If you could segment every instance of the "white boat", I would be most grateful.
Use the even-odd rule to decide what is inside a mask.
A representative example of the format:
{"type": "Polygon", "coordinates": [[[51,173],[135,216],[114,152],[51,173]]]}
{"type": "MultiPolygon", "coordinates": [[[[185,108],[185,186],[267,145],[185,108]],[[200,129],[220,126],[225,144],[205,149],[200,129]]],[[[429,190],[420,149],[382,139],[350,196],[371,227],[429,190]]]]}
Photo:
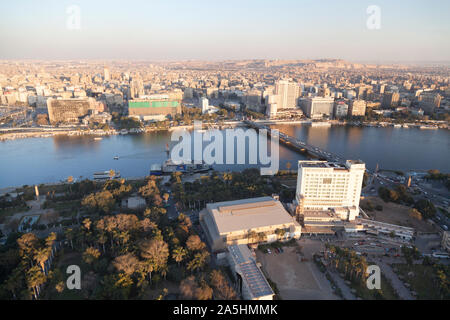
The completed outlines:
{"type": "Polygon", "coordinates": [[[121,135],[125,135],[129,133],[128,130],[124,129],[123,128],[120,132],[121,135]]]}
{"type": "Polygon", "coordinates": [[[104,171],[100,172],[97,172],[93,174],[93,179],[96,180],[101,180],[116,179],[121,177],[119,171],[114,171],[114,176],[111,176],[111,175],[110,171],[104,171]]]}
{"type": "Polygon", "coordinates": [[[96,137],[95,136],[94,140],[98,141],[103,139],[100,137],[96,137]]]}
{"type": "Polygon", "coordinates": [[[438,129],[438,128],[437,126],[429,125],[423,125],[418,128],[423,129],[438,129]]]}

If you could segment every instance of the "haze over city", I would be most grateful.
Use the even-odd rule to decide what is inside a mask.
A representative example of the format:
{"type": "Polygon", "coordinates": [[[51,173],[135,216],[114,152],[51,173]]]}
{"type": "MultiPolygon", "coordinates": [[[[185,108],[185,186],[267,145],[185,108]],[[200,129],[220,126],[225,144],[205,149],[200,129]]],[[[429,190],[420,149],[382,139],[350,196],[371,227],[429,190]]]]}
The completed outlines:
{"type": "Polygon", "coordinates": [[[21,1],[1,1],[0,6],[0,59],[90,59],[175,60],[198,59],[212,60],[245,59],[304,59],[337,58],[354,61],[377,62],[448,62],[450,58],[450,21],[448,17],[450,1],[368,1],[364,0],[340,1],[291,1],[287,0],[275,1],[258,0],[242,1],[145,1],[141,0],[119,1],[55,1],[47,0],[37,1],[25,0],[21,1]],[[366,23],[370,15],[366,11],[371,4],[380,7],[380,29],[368,29],[366,23]],[[80,10],[80,29],[67,29],[67,21],[72,11],[65,11],[76,5],[80,10]]]}

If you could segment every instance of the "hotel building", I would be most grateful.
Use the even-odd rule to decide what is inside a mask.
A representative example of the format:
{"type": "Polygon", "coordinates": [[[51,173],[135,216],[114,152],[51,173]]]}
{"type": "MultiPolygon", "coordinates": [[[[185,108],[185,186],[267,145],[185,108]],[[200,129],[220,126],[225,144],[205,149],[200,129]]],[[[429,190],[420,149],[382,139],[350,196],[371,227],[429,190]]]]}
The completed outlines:
{"type": "Polygon", "coordinates": [[[345,164],[323,161],[299,161],[298,168],[296,199],[300,212],[312,212],[316,211],[333,212],[333,216],[337,216],[342,220],[353,221],[359,214],[359,204],[362,185],[365,168],[365,164],[360,161],[347,160],[345,164]]]}

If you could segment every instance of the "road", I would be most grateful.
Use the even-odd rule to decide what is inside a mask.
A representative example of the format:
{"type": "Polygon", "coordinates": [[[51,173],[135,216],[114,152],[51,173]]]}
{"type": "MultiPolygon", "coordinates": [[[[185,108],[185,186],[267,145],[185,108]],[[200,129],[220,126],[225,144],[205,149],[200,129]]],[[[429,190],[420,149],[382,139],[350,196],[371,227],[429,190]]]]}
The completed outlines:
{"type": "Polygon", "coordinates": [[[383,262],[381,258],[376,262],[379,267],[380,267],[382,274],[390,281],[392,286],[396,291],[400,298],[400,299],[405,300],[415,300],[410,291],[408,288],[407,289],[401,280],[400,280],[396,274],[388,264],[383,262]]]}

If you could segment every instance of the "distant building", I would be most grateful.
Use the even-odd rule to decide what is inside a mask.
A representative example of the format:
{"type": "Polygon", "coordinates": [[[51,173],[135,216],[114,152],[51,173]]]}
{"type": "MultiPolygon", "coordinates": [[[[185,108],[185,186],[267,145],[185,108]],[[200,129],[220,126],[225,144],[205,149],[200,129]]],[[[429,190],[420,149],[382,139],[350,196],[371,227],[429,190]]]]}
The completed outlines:
{"type": "Polygon", "coordinates": [[[128,110],[129,116],[137,117],[144,121],[151,120],[164,120],[169,115],[174,116],[177,114],[181,114],[181,108],[182,92],[175,92],[173,93],[163,94],[147,96],[139,99],[129,100],[128,105],[128,110]]]}
{"type": "Polygon", "coordinates": [[[334,114],[335,118],[342,118],[347,116],[348,114],[348,105],[342,101],[338,101],[340,102],[336,102],[334,109],[334,114]]]}
{"type": "Polygon", "coordinates": [[[203,114],[208,113],[209,107],[209,102],[207,98],[206,97],[202,97],[200,100],[201,107],[202,111],[203,114]]]}
{"type": "Polygon", "coordinates": [[[419,107],[424,110],[425,113],[430,114],[434,113],[435,109],[440,107],[442,96],[438,93],[426,92],[424,92],[420,94],[419,99],[419,107]]]}
{"type": "Polygon", "coordinates": [[[298,99],[301,93],[301,89],[298,83],[285,80],[281,80],[276,83],[275,88],[275,95],[278,95],[278,109],[297,108],[298,104],[298,99]]]}
{"type": "Polygon", "coordinates": [[[398,105],[400,97],[398,92],[388,92],[383,95],[382,105],[381,105],[383,109],[387,109],[390,108],[395,107],[398,105]]]}
{"type": "Polygon", "coordinates": [[[333,114],[334,104],[334,97],[309,97],[301,100],[303,110],[306,116],[310,118],[322,118],[324,115],[329,117],[333,114]]]}
{"type": "Polygon", "coordinates": [[[106,81],[110,81],[110,72],[108,68],[106,66],[104,69],[104,80],[106,81]]]}
{"type": "Polygon", "coordinates": [[[323,161],[299,161],[298,166],[298,170],[296,196],[296,201],[301,211],[319,211],[334,210],[338,215],[342,217],[344,213],[349,221],[353,221],[359,213],[359,204],[365,167],[364,163],[360,161],[347,160],[345,164],[323,161]]]}
{"type": "Polygon", "coordinates": [[[301,227],[294,219],[284,208],[280,202],[270,197],[255,198],[207,204],[206,208],[200,212],[200,223],[206,235],[206,237],[213,251],[223,250],[229,245],[268,242],[276,241],[280,237],[284,240],[288,240],[293,238],[298,239],[301,234],[301,227]],[[283,234],[277,234],[277,229],[281,230],[283,234]]]}
{"type": "Polygon", "coordinates": [[[47,101],[47,105],[49,117],[49,119],[52,124],[59,123],[80,123],[81,118],[89,114],[89,113],[97,108],[97,102],[92,98],[82,98],[60,99],[49,98],[47,101]]]}
{"type": "Polygon", "coordinates": [[[352,116],[363,116],[365,115],[366,107],[366,102],[363,100],[352,100],[350,103],[349,111],[349,115],[352,116]]]}

